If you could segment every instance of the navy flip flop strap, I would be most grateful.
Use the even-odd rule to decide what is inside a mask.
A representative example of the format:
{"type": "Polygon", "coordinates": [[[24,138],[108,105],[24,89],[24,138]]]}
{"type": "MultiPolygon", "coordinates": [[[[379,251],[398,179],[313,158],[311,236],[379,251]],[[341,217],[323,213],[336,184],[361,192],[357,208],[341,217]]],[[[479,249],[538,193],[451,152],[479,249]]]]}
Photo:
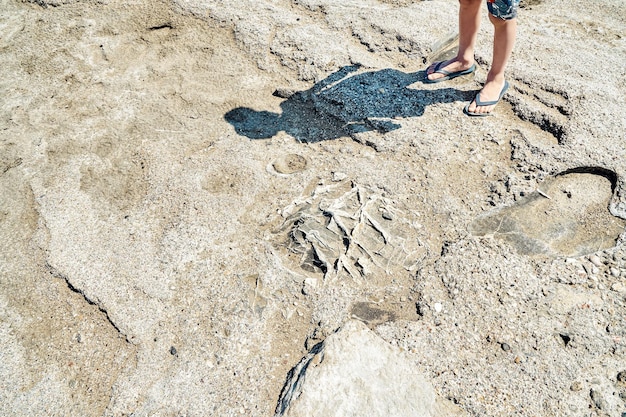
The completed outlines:
{"type": "Polygon", "coordinates": [[[474,101],[476,102],[477,106],[489,106],[496,105],[499,101],[499,99],[497,100],[485,102],[481,101],[479,97],[479,94],[477,94],[474,101]]]}
{"type": "Polygon", "coordinates": [[[479,92],[475,97],[475,101],[478,107],[479,106],[490,106],[495,105],[501,100],[505,93],[508,89],[509,86],[507,81],[505,81],[505,84],[502,89],[498,99],[493,101],[485,102],[480,101],[479,92]]]}
{"type": "Polygon", "coordinates": [[[445,76],[450,75],[451,73],[451,72],[441,69],[441,68],[446,61],[440,61],[435,67],[433,71],[433,73],[439,73],[445,76]]]}

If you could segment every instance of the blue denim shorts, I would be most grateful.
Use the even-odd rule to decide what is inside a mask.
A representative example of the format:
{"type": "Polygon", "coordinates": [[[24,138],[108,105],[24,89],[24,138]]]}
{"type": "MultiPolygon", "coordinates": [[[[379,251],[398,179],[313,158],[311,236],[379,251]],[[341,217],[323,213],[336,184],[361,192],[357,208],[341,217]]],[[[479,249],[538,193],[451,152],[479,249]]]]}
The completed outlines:
{"type": "Polygon", "coordinates": [[[490,14],[501,19],[506,20],[514,19],[517,15],[517,13],[519,6],[520,0],[487,0],[487,4],[488,8],[490,14]]]}

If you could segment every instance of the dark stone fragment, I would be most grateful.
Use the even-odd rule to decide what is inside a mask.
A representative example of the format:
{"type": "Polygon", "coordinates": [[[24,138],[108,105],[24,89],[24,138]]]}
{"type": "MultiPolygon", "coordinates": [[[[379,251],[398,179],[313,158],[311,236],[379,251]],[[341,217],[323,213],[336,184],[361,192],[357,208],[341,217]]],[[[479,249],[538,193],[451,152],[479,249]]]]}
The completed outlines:
{"type": "Polygon", "coordinates": [[[607,404],[600,392],[592,389],[590,393],[591,398],[595,405],[599,410],[607,409],[607,404]]]}

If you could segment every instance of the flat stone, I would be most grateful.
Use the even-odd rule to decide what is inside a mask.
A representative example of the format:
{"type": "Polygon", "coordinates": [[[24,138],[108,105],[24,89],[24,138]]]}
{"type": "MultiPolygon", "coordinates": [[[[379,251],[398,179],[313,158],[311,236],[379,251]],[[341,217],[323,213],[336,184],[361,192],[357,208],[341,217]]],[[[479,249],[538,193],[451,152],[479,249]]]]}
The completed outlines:
{"type": "Polygon", "coordinates": [[[459,416],[467,415],[460,409],[451,403],[436,396],[431,385],[417,371],[413,361],[401,350],[388,344],[359,321],[350,321],[323,342],[312,349],[290,373],[281,395],[275,416],[296,417],[359,416],[379,417],[410,417],[459,416]]]}
{"type": "MultiPolygon", "coordinates": [[[[600,249],[606,249],[614,246],[619,235],[623,232],[625,223],[622,219],[612,216],[607,207],[612,194],[610,179],[600,175],[585,173],[567,173],[547,180],[533,193],[511,206],[500,209],[478,218],[472,225],[472,234],[479,236],[492,236],[505,240],[515,247],[519,253],[527,255],[578,256],[592,253],[600,249]]],[[[603,265],[601,259],[595,254],[588,259],[596,266],[603,265]]]]}

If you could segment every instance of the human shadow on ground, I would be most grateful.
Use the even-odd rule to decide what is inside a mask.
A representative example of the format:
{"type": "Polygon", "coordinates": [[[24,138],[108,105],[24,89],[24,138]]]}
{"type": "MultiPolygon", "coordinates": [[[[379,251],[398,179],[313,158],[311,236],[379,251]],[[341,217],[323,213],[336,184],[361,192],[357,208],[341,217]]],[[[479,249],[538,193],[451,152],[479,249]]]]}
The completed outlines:
{"type": "Polygon", "coordinates": [[[451,88],[428,90],[409,88],[409,86],[424,79],[425,71],[406,73],[393,69],[386,69],[369,72],[359,72],[360,65],[353,65],[344,67],[318,83],[308,90],[292,93],[277,91],[273,94],[287,99],[280,105],[282,112],[259,111],[244,107],[238,107],[226,113],[225,118],[235,129],[238,134],[253,139],[266,139],[275,136],[278,132],[283,131],[300,141],[309,143],[349,136],[360,132],[373,131],[384,133],[400,128],[399,119],[423,116],[426,106],[436,103],[446,103],[458,101],[467,101],[472,93],[451,88]]]}

